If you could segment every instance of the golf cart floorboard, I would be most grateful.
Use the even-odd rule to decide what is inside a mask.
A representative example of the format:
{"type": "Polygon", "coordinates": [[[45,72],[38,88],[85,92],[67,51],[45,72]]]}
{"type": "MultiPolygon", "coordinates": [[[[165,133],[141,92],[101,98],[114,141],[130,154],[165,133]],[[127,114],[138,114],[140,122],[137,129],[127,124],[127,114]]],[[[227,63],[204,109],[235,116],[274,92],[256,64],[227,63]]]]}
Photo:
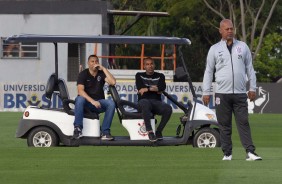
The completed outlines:
{"type": "Polygon", "coordinates": [[[163,137],[163,140],[159,140],[155,142],[152,142],[148,140],[130,140],[129,136],[115,136],[115,139],[113,140],[102,140],[99,138],[87,137],[83,137],[77,140],[73,139],[69,139],[67,146],[80,146],[84,145],[93,146],[159,146],[164,146],[179,145],[186,144],[182,141],[182,137],[163,137]]]}

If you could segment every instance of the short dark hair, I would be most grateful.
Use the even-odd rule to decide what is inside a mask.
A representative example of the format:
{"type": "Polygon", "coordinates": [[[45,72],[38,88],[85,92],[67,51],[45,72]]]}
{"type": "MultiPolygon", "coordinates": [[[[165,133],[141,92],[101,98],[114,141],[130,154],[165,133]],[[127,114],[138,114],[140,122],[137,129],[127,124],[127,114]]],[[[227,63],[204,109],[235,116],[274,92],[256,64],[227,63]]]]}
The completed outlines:
{"type": "Polygon", "coordinates": [[[144,64],[147,60],[149,60],[153,61],[154,64],[154,62],[153,58],[149,57],[146,57],[143,61],[144,64]]]}
{"type": "Polygon", "coordinates": [[[91,54],[93,55],[89,55],[88,60],[88,62],[91,57],[95,57],[95,58],[99,59],[97,55],[91,54]]]}

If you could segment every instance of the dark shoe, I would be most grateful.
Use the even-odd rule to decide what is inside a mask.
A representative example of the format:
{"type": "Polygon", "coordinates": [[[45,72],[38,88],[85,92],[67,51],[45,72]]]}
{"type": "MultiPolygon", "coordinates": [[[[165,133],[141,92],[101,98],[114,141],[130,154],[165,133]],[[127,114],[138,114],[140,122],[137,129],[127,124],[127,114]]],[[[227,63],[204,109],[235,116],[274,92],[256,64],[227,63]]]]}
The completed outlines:
{"type": "Polygon", "coordinates": [[[115,137],[111,136],[111,134],[102,134],[101,136],[101,140],[106,140],[111,141],[109,140],[114,140],[114,138],[115,137]]]}
{"type": "Polygon", "coordinates": [[[156,132],[156,136],[157,140],[163,140],[163,137],[161,132],[157,131],[156,132]]]}
{"type": "Polygon", "coordinates": [[[149,132],[148,135],[150,141],[152,142],[156,142],[157,140],[156,136],[155,136],[154,132],[149,132]]]}
{"type": "Polygon", "coordinates": [[[82,134],[82,130],[78,127],[76,127],[74,128],[73,139],[78,139],[82,137],[83,135],[82,134]]]}

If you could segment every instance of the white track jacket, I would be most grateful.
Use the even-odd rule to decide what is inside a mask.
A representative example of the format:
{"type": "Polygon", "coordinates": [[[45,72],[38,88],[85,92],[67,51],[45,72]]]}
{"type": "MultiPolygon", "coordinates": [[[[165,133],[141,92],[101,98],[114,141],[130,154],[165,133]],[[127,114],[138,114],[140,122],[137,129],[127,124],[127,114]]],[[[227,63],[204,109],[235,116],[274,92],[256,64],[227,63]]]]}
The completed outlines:
{"type": "Polygon", "coordinates": [[[203,85],[203,95],[211,95],[212,93],[211,85],[212,85],[214,69],[215,70],[216,93],[233,94],[246,93],[246,82],[249,81],[249,91],[256,91],[256,78],[254,70],[252,63],[252,58],[250,50],[248,46],[244,42],[234,39],[231,53],[229,51],[225,40],[222,40],[211,47],[208,53],[206,64],[206,69],[204,74],[203,85]]]}

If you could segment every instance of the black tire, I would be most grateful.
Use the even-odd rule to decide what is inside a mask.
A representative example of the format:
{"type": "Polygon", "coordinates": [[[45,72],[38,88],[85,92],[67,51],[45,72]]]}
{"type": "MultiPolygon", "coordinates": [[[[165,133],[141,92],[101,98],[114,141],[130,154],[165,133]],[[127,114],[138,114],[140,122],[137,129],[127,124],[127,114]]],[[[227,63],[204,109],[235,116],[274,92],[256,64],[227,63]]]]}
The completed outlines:
{"type": "Polygon", "coordinates": [[[193,139],[193,145],[194,147],[203,148],[212,148],[219,147],[220,145],[220,136],[218,131],[214,129],[209,127],[204,127],[206,128],[201,128],[195,135],[193,139]]]}
{"type": "Polygon", "coordinates": [[[41,127],[34,128],[29,134],[27,138],[27,142],[28,146],[33,147],[52,147],[57,146],[59,145],[59,141],[58,137],[55,132],[51,129],[50,128],[41,126],[41,127]]]}

